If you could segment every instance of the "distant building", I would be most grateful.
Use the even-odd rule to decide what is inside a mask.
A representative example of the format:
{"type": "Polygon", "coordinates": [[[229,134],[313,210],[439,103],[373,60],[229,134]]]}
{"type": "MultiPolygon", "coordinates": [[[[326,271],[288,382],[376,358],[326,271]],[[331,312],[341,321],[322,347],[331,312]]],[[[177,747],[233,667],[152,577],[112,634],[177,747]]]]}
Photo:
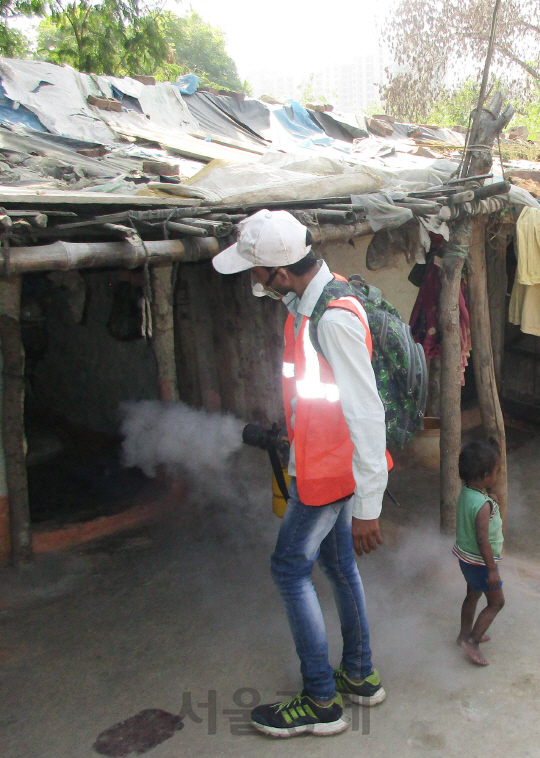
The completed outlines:
{"type": "Polygon", "coordinates": [[[339,110],[345,112],[352,112],[363,111],[369,106],[379,101],[379,87],[384,83],[386,62],[383,52],[381,48],[372,54],[366,54],[348,62],[329,66],[320,72],[316,72],[313,81],[313,88],[315,92],[320,93],[339,110]]]}
{"type": "Polygon", "coordinates": [[[385,82],[385,69],[388,65],[388,58],[385,52],[379,48],[375,52],[359,56],[346,62],[328,66],[310,76],[296,76],[288,72],[263,71],[255,72],[247,77],[252,87],[254,96],[271,95],[279,99],[298,99],[301,95],[303,84],[311,79],[311,88],[316,95],[324,98],[338,110],[345,112],[358,112],[379,101],[379,87],[385,82]]]}
{"type": "Polygon", "coordinates": [[[280,100],[291,99],[297,99],[299,95],[299,89],[301,85],[302,78],[289,73],[267,70],[254,72],[247,77],[252,88],[254,97],[259,97],[262,95],[270,95],[280,100]]]}

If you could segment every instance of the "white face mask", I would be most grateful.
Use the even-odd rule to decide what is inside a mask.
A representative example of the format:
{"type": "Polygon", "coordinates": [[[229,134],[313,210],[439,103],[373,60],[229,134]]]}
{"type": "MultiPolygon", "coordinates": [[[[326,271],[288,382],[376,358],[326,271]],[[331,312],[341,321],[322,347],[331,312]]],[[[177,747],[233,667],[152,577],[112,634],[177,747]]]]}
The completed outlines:
{"type": "Polygon", "coordinates": [[[273,290],[269,290],[265,288],[263,284],[253,282],[252,278],[252,292],[254,296],[259,297],[267,296],[273,299],[277,300],[281,300],[283,296],[273,290]]]}

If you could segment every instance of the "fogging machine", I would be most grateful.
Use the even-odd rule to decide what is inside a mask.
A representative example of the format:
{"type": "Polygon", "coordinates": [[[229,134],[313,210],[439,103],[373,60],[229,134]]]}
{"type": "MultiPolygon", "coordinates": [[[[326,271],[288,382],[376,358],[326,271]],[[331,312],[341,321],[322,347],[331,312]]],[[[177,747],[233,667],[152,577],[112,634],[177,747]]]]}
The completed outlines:
{"type": "Polygon", "coordinates": [[[289,442],[281,427],[277,423],[273,423],[271,429],[266,429],[256,424],[248,424],[243,428],[242,438],[244,443],[257,448],[268,451],[273,473],[273,512],[280,517],[283,517],[289,496],[287,487],[291,480],[287,470],[289,459],[289,442]]]}

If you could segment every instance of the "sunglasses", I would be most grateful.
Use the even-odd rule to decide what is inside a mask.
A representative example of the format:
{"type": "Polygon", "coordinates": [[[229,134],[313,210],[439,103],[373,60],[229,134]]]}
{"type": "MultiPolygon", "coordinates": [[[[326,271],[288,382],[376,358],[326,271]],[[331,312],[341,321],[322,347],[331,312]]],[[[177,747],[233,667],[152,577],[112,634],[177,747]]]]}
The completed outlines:
{"type": "Polygon", "coordinates": [[[269,288],[272,283],[277,275],[279,268],[278,266],[272,273],[271,273],[268,279],[264,285],[262,285],[266,288],[269,288]]]}

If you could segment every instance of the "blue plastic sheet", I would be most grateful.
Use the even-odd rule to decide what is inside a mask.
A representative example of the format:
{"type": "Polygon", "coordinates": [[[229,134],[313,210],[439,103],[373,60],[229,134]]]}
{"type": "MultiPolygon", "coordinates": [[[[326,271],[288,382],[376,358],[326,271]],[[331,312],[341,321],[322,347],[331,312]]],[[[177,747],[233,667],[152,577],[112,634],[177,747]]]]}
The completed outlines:
{"type": "Polygon", "coordinates": [[[14,108],[14,102],[10,98],[6,97],[5,91],[0,82],[0,123],[5,124],[19,124],[37,131],[46,132],[47,130],[43,125],[35,114],[23,105],[19,105],[19,108],[14,108]]]}
{"type": "Polygon", "coordinates": [[[140,113],[144,113],[138,99],[134,97],[127,95],[121,91],[111,84],[111,88],[113,95],[113,97],[117,99],[121,102],[124,109],[129,111],[130,110],[140,113]]]}
{"type": "Polygon", "coordinates": [[[197,91],[200,79],[200,77],[195,74],[192,73],[177,77],[175,84],[179,89],[181,94],[191,95],[197,91]]]}
{"type": "Polygon", "coordinates": [[[324,131],[315,125],[307,110],[297,102],[290,100],[284,108],[274,110],[274,114],[284,128],[294,137],[299,140],[310,140],[316,145],[332,146],[333,140],[326,135],[324,131]]]}

